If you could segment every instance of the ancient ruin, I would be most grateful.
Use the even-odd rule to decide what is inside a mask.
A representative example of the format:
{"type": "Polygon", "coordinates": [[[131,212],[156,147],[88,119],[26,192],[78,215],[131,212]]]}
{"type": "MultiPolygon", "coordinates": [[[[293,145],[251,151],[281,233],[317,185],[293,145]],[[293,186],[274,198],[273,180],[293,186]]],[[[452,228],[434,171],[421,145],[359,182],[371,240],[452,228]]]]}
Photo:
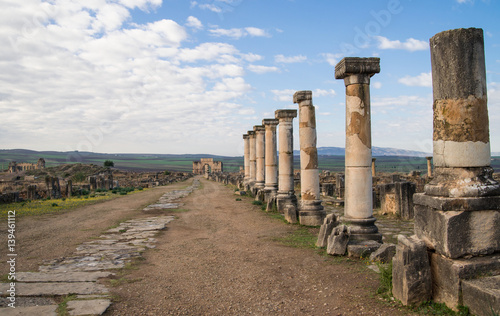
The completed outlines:
{"type": "Polygon", "coordinates": [[[255,190],[258,191],[264,189],[265,185],[265,127],[261,125],[256,125],[258,126],[254,126],[255,136],[255,144],[256,170],[256,176],[254,186],[255,190]]]}
{"type": "Polygon", "coordinates": [[[272,200],[275,196],[277,192],[278,188],[278,177],[277,154],[277,149],[276,130],[279,120],[275,119],[263,119],[262,124],[265,128],[265,178],[264,197],[265,201],[272,200]]]}
{"type": "Polygon", "coordinates": [[[316,131],[316,124],[315,109],[312,102],[312,91],[296,91],[293,97],[293,102],[299,104],[299,130],[300,152],[301,174],[301,199],[299,209],[299,222],[303,225],[316,226],[321,225],[326,214],[321,204],[320,195],[319,175],[318,166],[318,158],[316,144],[317,140],[316,131]]]}
{"type": "Polygon", "coordinates": [[[475,315],[489,315],[500,310],[498,291],[500,287],[500,258],[498,254],[500,250],[500,184],[492,178],[493,171],[490,165],[490,150],[483,31],[478,28],[452,30],[439,33],[430,39],[434,102],[433,149],[435,171],[432,180],[424,187],[424,193],[414,195],[415,229],[416,237],[401,241],[395,258],[400,258],[402,251],[407,251],[405,258],[419,256],[420,261],[427,264],[431,274],[420,273],[425,267],[409,265],[407,259],[394,261],[393,280],[393,295],[407,304],[420,302],[431,297],[435,301],[445,303],[450,309],[465,303],[475,315]]]}
{"type": "Polygon", "coordinates": [[[193,173],[196,174],[202,174],[216,172],[223,172],[223,163],[220,161],[216,161],[215,162],[213,158],[201,158],[200,161],[193,161],[193,173]]]}
{"type": "Polygon", "coordinates": [[[43,158],[39,158],[36,164],[34,163],[18,163],[15,161],[13,161],[9,163],[8,172],[11,173],[15,173],[30,170],[44,169],[45,167],[45,161],[43,158]]]}

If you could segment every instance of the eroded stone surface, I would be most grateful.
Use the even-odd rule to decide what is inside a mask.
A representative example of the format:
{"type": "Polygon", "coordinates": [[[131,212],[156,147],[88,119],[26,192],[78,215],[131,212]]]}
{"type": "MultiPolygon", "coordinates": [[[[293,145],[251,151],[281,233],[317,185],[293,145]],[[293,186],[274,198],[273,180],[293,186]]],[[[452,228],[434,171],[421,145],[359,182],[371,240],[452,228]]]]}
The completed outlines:
{"type": "Polygon", "coordinates": [[[80,300],[72,301],[68,302],[67,307],[68,312],[69,310],[69,315],[100,315],[104,313],[111,304],[111,300],[100,299],[96,300],[80,300]]]}
{"type": "Polygon", "coordinates": [[[56,305],[47,305],[45,306],[39,306],[19,307],[13,308],[7,307],[9,308],[0,308],[0,315],[5,316],[57,316],[56,309],[59,307],[56,305]]]}

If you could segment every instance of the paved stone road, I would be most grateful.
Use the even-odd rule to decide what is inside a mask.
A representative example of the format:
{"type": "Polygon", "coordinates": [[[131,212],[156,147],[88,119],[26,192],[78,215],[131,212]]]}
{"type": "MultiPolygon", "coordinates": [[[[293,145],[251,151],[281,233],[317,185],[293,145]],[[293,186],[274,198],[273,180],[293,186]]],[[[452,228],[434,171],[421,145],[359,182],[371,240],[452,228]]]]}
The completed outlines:
{"type": "MultiPolygon", "coordinates": [[[[10,316],[15,315],[31,316],[56,315],[57,306],[51,297],[75,294],[74,299],[67,302],[67,309],[70,315],[101,315],[110,306],[111,302],[108,289],[103,285],[96,282],[99,278],[107,277],[115,274],[109,270],[122,268],[130,261],[141,256],[141,252],[149,248],[154,248],[156,241],[154,237],[159,231],[164,229],[169,222],[173,220],[174,216],[158,216],[140,219],[132,220],[121,223],[118,227],[107,230],[99,239],[86,242],[77,247],[73,257],[65,258],[60,258],[39,267],[39,272],[16,272],[15,292],[16,296],[16,308],[6,307],[0,309],[0,315],[10,316]]],[[[176,190],[164,194],[156,204],[150,205],[143,210],[146,212],[159,209],[177,208],[182,205],[176,201],[189,194],[199,186],[199,182],[196,178],[192,185],[184,190],[176,190]]],[[[6,306],[9,302],[6,297],[11,284],[0,283],[0,306],[6,306]]]]}

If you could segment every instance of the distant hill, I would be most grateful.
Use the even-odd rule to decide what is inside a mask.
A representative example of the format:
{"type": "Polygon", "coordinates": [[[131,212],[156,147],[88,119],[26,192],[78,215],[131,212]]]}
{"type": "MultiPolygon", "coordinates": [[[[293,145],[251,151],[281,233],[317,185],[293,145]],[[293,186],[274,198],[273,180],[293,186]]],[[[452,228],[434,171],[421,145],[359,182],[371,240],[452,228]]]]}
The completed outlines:
{"type": "MultiPolygon", "coordinates": [[[[391,148],[372,147],[372,156],[398,156],[419,157],[432,156],[432,154],[418,151],[414,151],[391,148]]],[[[318,155],[323,156],[345,156],[345,148],[339,147],[318,147],[318,155]]],[[[300,155],[300,150],[295,150],[293,155],[300,155]]]]}

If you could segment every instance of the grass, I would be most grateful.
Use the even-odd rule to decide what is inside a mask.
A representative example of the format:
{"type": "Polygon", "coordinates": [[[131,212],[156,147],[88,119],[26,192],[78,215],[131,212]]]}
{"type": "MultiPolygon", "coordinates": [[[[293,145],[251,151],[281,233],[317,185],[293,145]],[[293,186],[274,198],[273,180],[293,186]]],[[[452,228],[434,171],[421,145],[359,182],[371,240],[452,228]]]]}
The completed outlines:
{"type": "Polygon", "coordinates": [[[387,264],[383,264],[377,263],[377,265],[380,271],[379,275],[380,285],[378,289],[377,290],[377,294],[381,295],[383,298],[387,299],[391,297],[392,295],[392,260],[391,263],[387,264]]]}
{"type": "Polygon", "coordinates": [[[110,200],[113,197],[109,195],[103,195],[90,198],[87,196],[59,199],[41,200],[27,201],[23,202],[6,204],[0,204],[0,219],[6,219],[9,211],[15,211],[16,218],[24,216],[35,216],[39,215],[60,213],[69,210],[88,205],[110,200]]]}
{"type": "Polygon", "coordinates": [[[468,307],[462,306],[458,306],[458,311],[454,311],[449,308],[443,303],[438,303],[430,301],[429,302],[425,302],[417,306],[413,307],[409,307],[410,310],[418,313],[424,315],[435,315],[458,316],[466,316],[471,315],[469,311],[468,307]]]}
{"type": "Polygon", "coordinates": [[[287,246],[298,248],[305,248],[316,249],[316,244],[317,236],[310,231],[307,227],[299,227],[298,229],[290,233],[283,237],[276,238],[276,240],[287,246]]]}
{"type": "Polygon", "coordinates": [[[62,302],[58,304],[58,307],[56,311],[58,316],[65,316],[69,315],[69,313],[67,309],[67,303],[72,300],[76,299],[76,295],[72,294],[71,294],[64,297],[62,302]]]}

